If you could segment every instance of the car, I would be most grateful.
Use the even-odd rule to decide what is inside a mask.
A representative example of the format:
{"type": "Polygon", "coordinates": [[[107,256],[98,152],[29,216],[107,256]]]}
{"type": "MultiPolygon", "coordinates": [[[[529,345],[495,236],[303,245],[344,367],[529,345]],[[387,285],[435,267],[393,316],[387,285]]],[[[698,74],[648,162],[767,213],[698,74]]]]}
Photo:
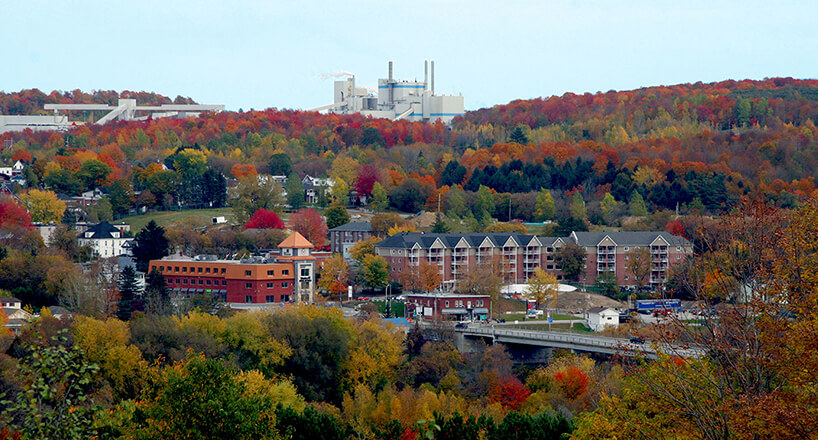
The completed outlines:
{"type": "Polygon", "coordinates": [[[464,329],[468,328],[468,323],[464,322],[460,322],[455,325],[455,328],[464,329]]]}
{"type": "Polygon", "coordinates": [[[371,299],[370,297],[364,296],[358,296],[356,299],[356,300],[361,301],[370,301],[371,299]]]}
{"type": "Polygon", "coordinates": [[[644,344],[645,342],[644,338],[643,338],[640,336],[633,336],[635,337],[631,337],[629,341],[633,344],[644,344]]]}

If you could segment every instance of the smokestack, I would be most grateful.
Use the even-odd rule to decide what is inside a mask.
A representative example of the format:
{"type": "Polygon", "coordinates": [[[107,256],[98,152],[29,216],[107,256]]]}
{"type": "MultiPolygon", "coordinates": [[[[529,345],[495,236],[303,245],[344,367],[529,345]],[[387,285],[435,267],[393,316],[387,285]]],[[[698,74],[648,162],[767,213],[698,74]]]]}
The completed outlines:
{"type": "Polygon", "coordinates": [[[388,80],[391,82],[393,79],[393,62],[389,60],[388,67],[389,65],[388,80]]]}
{"type": "Polygon", "coordinates": [[[435,75],[434,64],[434,60],[432,60],[431,63],[431,89],[433,96],[435,92],[435,75]]]}
{"type": "Polygon", "coordinates": [[[428,90],[429,85],[428,70],[428,60],[424,60],[424,90],[428,90]]]}

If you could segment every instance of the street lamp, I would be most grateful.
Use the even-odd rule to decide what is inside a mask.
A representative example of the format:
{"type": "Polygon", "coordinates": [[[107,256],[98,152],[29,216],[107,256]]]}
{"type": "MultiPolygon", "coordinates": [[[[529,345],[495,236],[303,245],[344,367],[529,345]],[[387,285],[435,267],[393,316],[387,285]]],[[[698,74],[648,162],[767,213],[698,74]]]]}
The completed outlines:
{"type": "Polygon", "coordinates": [[[389,291],[391,287],[391,283],[388,283],[386,287],[385,292],[387,303],[386,314],[387,314],[386,318],[390,318],[392,313],[391,306],[391,298],[389,295],[389,291]]]}

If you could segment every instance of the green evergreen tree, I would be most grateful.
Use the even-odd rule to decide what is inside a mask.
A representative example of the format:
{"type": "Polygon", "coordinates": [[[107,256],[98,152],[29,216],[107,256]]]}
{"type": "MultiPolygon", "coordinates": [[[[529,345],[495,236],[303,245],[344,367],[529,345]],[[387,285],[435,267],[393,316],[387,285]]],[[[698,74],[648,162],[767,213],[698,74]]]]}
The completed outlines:
{"type": "Polygon", "coordinates": [[[301,209],[305,203],[305,196],[303,184],[297,174],[293,173],[289,176],[284,189],[287,194],[286,198],[288,203],[293,210],[301,209]]]}
{"type": "Polygon", "coordinates": [[[133,312],[140,309],[139,302],[139,298],[140,290],[137,283],[137,275],[134,267],[129,265],[125,267],[119,275],[118,288],[120,294],[120,298],[117,304],[117,309],[116,313],[118,318],[124,321],[130,320],[133,312]]]}
{"type": "Polygon", "coordinates": [[[610,192],[606,192],[600,204],[600,208],[605,222],[609,224],[613,223],[616,214],[619,206],[619,201],[618,203],[610,192]]]}
{"type": "Polygon", "coordinates": [[[643,198],[638,191],[634,190],[630,197],[629,204],[629,211],[631,216],[643,217],[648,215],[647,207],[643,198]]]}
{"type": "Polygon", "coordinates": [[[138,271],[147,272],[150,261],[160,259],[170,254],[170,247],[169,242],[165,235],[165,230],[156,224],[152,219],[136,236],[133,243],[132,252],[136,262],[136,267],[138,271]]]}
{"type": "Polygon", "coordinates": [[[435,233],[448,233],[450,229],[443,219],[439,211],[436,215],[435,222],[433,225],[432,232],[435,233]]]}

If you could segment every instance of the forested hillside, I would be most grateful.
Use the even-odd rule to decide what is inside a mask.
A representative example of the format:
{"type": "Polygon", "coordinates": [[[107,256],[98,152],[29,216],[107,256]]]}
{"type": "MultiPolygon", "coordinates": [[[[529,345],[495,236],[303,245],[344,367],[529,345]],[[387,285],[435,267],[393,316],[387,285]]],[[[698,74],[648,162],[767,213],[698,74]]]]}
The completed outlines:
{"type": "MultiPolygon", "coordinates": [[[[135,188],[179,199],[177,186],[183,179],[172,163],[185,148],[200,151],[209,167],[235,178],[250,173],[328,175],[369,196],[376,181],[386,190],[393,208],[409,211],[422,208],[425,201],[436,203],[438,192],[449,210],[451,189],[461,187],[467,200],[483,185],[497,193],[512,193],[512,218],[538,220],[534,207],[537,191],[548,189],[554,195],[558,211],[565,211],[576,192],[589,204],[590,219],[599,223],[605,214],[599,204],[609,193],[617,203],[630,203],[637,192],[650,210],[679,208],[722,212],[743,194],[756,193],[789,207],[815,189],[813,178],[818,165],[815,119],[818,115],[818,81],[777,78],[760,81],[730,81],[644,88],[632,91],[574,95],[519,101],[467,113],[449,126],[275,109],[239,113],[225,112],[187,120],[165,119],[82,126],[65,133],[8,133],[3,136],[3,159],[32,157],[30,182],[70,194],[95,186],[79,173],[87,161],[99,161],[106,165],[95,184],[105,187],[122,178],[135,188]],[[150,181],[153,174],[162,170],[150,164],[166,162],[172,174],[150,181]]],[[[0,96],[0,111],[8,113],[36,113],[45,102],[111,102],[118,94],[111,92],[43,94],[35,89],[0,96]]],[[[136,97],[142,103],[169,101],[157,94],[123,92],[120,96],[136,97]]],[[[153,204],[162,204],[162,197],[153,197],[153,204]]]]}

